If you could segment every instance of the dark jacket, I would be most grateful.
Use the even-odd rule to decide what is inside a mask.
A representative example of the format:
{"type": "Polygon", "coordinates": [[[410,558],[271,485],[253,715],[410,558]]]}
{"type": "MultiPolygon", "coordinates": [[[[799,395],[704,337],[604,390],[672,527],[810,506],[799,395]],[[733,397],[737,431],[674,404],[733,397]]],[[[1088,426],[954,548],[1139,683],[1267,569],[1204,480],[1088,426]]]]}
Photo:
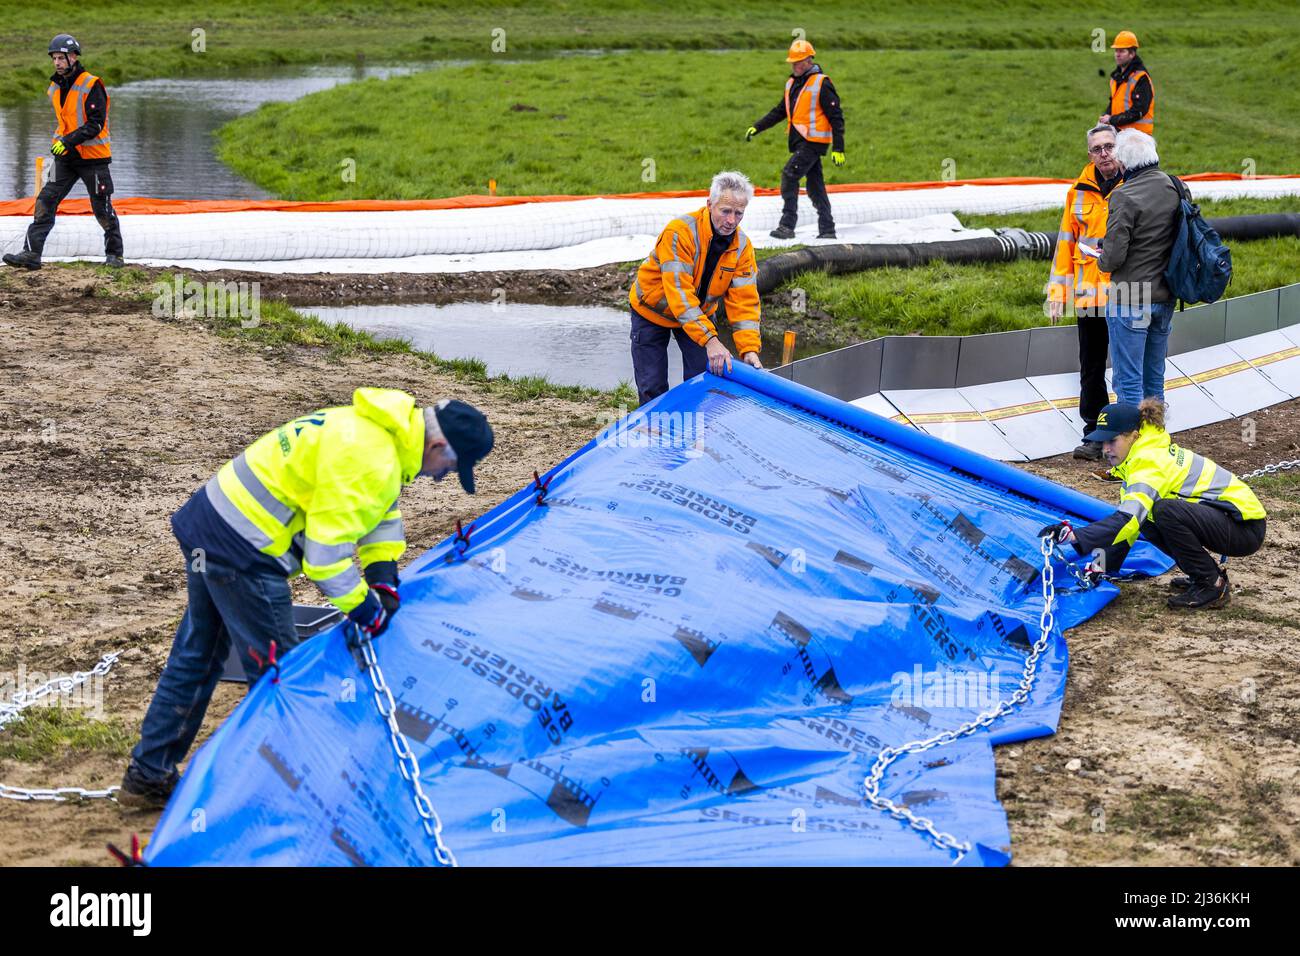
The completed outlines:
{"type": "MultiPolygon", "coordinates": [[[[108,114],[108,97],[102,81],[96,82],[85,98],[86,123],[63,137],[65,145],[69,148],[69,152],[56,160],[78,166],[105,165],[111,163],[111,158],[85,159],[72,147],[99,137],[108,114]]],[[[79,61],[72,70],[63,77],[56,73],[50,77],[50,81],[59,87],[58,106],[62,106],[72,85],[79,76],[86,71],[79,61]]]]}
{"type": "MultiPolygon", "coordinates": [[[[1133,72],[1140,71],[1148,72],[1148,76],[1141,78],[1134,87],[1130,109],[1111,115],[1110,124],[1118,128],[1133,124],[1145,115],[1153,97],[1153,90],[1148,70],[1139,57],[1135,56],[1125,67],[1117,67],[1110,76],[1118,84],[1122,84],[1133,72]]],[[[1103,114],[1110,112],[1111,102],[1108,98],[1103,114]]]]}
{"type": "Polygon", "coordinates": [[[1111,282],[1116,288],[1118,303],[1132,306],[1171,302],[1173,295],[1164,278],[1175,238],[1181,195],[1169,176],[1159,169],[1158,163],[1124,171],[1124,181],[1110,193],[1106,230],[1101,257],[1098,264],[1101,271],[1111,274],[1111,282]],[[1150,283],[1149,295],[1143,288],[1143,283],[1150,283]]]}
{"type": "MultiPolygon", "coordinates": [[[[825,77],[822,83],[818,99],[820,108],[831,125],[833,142],[830,147],[837,152],[844,152],[844,119],[838,95],[829,77],[825,77]]],[[[784,92],[778,104],[755,124],[756,131],[762,132],[787,118],[784,92]]],[[[808,147],[825,156],[828,144],[809,142],[791,125],[788,136],[788,149],[793,153],[801,147],[808,147]]],[[[821,73],[821,67],[815,66],[801,77],[793,77],[794,82],[790,90],[789,101],[794,104],[807,81],[816,73],[821,73]]]]}

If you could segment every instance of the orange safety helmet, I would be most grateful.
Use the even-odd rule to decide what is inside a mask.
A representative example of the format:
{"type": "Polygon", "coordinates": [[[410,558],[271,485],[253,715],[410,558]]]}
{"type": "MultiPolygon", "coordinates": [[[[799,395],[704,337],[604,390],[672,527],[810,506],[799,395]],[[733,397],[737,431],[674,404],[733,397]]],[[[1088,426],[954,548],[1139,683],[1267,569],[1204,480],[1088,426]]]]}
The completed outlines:
{"type": "Polygon", "coordinates": [[[1139,43],[1136,35],[1132,32],[1124,29],[1117,34],[1111,46],[1112,49],[1135,48],[1139,48],[1139,43]]]}
{"type": "Polygon", "coordinates": [[[785,62],[794,63],[816,55],[815,51],[811,43],[805,40],[795,40],[791,45],[785,62]]]}

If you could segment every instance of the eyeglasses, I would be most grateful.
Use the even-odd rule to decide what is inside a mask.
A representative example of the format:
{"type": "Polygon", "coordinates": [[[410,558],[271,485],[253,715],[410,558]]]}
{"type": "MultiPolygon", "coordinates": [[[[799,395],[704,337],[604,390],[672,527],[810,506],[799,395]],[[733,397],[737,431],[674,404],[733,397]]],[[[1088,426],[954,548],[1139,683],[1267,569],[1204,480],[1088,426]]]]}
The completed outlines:
{"type": "Polygon", "coordinates": [[[1108,153],[1113,153],[1116,146],[1112,143],[1089,148],[1088,153],[1096,155],[1102,155],[1108,153]]]}

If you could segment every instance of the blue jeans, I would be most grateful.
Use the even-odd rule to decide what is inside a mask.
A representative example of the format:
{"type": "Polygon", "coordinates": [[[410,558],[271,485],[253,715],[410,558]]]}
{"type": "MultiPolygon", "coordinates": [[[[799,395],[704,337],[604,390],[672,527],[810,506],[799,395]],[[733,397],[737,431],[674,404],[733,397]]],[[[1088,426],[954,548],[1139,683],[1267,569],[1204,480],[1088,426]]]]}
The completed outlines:
{"type": "Polygon", "coordinates": [[[675,338],[681,351],[684,381],[705,371],[707,367],[706,348],[695,343],[683,329],[665,327],[652,323],[631,309],[631,350],[635,382],[638,392],[639,403],[643,405],[668,391],[668,350],[670,339],[675,338]]]}
{"type": "Polygon", "coordinates": [[[196,570],[194,556],[185,551],[189,605],[180,623],[168,659],[143,722],[140,741],[132,753],[132,772],[148,782],[162,783],[176,777],[176,765],[185,757],[198,733],[233,640],[251,687],[264,669],[249,652],[255,650],[266,662],[271,641],[275,640],[277,659],[298,642],[288,581],[283,575],[239,571],[207,561],[203,570],[196,570]]]}
{"type": "Polygon", "coordinates": [[[1174,308],[1173,303],[1153,303],[1140,307],[1122,305],[1112,300],[1106,307],[1106,320],[1109,334],[1112,371],[1112,386],[1119,402],[1136,405],[1148,396],[1164,401],[1165,367],[1169,336],[1174,308]]]}

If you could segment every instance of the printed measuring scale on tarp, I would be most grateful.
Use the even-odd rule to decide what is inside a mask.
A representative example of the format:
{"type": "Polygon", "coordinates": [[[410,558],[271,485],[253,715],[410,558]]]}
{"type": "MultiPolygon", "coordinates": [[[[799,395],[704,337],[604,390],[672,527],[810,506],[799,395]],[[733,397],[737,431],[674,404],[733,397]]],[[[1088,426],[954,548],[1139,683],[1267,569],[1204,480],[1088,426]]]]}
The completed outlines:
{"type": "MultiPolygon", "coordinates": [[[[1064,516],[1091,521],[1111,507],[764,373],[739,369],[727,378],[701,375],[634,413],[552,470],[545,494],[526,488],[476,521],[468,541],[446,541],[403,571],[401,610],[376,645],[402,730],[419,760],[421,784],[441,817],[443,838],[461,865],[596,864],[952,864],[955,854],[865,802],[863,780],[880,750],[955,728],[1012,695],[1043,610],[1038,527],[1064,516]]],[[[428,865],[434,857],[357,663],[336,628],[295,648],[282,661],[278,684],[264,678],[195,757],[145,856],[151,864],[428,865]]],[[[988,729],[890,765],[880,793],[972,845],[962,864],[1000,864],[1009,859],[1008,824],[995,796],[992,744],[1053,732],[1062,703],[1067,651],[1060,635],[1114,598],[1114,585],[1080,591],[1060,564],[1055,625],[1029,701],[988,729]]],[[[1162,556],[1140,543],[1125,568],[1153,574],[1168,566],[1162,556]]]]}

